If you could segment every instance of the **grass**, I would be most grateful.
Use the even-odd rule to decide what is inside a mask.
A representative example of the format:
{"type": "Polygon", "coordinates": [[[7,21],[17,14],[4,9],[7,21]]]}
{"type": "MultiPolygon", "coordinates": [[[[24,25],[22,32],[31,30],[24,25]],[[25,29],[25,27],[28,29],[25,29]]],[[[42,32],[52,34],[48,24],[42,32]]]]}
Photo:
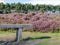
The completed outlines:
{"type": "Polygon", "coordinates": [[[8,33],[8,34],[12,33],[16,33],[15,29],[14,31],[9,31],[11,30],[7,31],[0,31],[0,34],[4,34],[8,33]]]}
{"type": "Polygon", "coordinates": [[[4,34],[8,33],[8,34],[12,32],[4,31],[0,31],[0,34],[4,34]]]}
{"type": "Polygon", "coordinates": [[[0,42],[2,40],[7,41],[14,40],[16,36],[16,33],[8,31],[0,31],[0,42]]]}
{"type": "Polygon", "coordinates": [[[55,39],[53,39],[55,40],[51,39],[46,40],[48,39],[45,40],[40,42],[41,43],[35,44],[38,45],[60,45],[60,38],[59,40],[55,39]]]}
{"type": "MultiPolygon", "coordinates": [[[[32,40],[34,39],[34,40],[38,39],[42,39],[43,40],[34,45],[60,45],[60,33],[45,33],[33,32],[23,32],[22,36],[23,34],[23,38],[31,37],[30,38],[30,42],[32,38],[32,40]],[[51,37],[52,38],[47,38],[47,37],[51,37]]],[[[32,41],[32,42],[33,42],[33,41],[32,41]]]]}
{"type": "MultiPolygon", "coordinates": [[[[34,42],[34,40],[40,40],[39,42],[33,45],[60,45],[60,33],[40,33],[40,32],[22,32],[22,39],[27,39],[23,41],[26,41],[26,43],[33,43],[34,42]]],[[[12,38],[13,37],[14,38],[15,37],[15,33],[12,32],[5,32],[4,31],[2,32],[0,31],[0,36],[1,36],[5,38],[6,37],[7,39],[11,39],[7,37],[11,37],[12,38]],[[7,35],[7,36],[6,35],[7,35]],[[4,36],[5,36],[5,37],[4,36]]],[[[3,38],[2,39],[3,39],[3,38]]]]}
{"type": "Polygon", "coordinates": [[[60,39],[56,38],[54,39],[46,39],[35,45],[60,45],[60,39]]]}
{"type": "Polygon", "coordinates": [[[22,34],[23,38],[32,37],[32,38],[36,38],[40,37],[47,36],[53,37],[60,36],[60,33],[46,33],[34,32],[23,32],[22,34]]]}

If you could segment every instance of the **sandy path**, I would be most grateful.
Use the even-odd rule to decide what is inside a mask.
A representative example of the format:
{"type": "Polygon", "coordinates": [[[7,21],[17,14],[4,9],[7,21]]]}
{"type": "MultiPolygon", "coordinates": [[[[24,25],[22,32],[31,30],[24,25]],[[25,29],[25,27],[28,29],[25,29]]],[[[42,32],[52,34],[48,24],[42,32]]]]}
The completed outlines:
{"type": "Polygon", "coordinates": [[[16,37],[15,33],[9,33],[11,34],[5,33],[7,34],[0,34],[0,42],[2,40],[7,41],[14,40],[16,37]]]}

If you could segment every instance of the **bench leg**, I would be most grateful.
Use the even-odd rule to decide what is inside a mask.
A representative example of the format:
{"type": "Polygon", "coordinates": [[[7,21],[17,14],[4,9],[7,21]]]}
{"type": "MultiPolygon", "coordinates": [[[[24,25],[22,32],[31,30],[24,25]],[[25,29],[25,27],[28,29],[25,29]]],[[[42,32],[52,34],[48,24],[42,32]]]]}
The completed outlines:
{"type": "Polygon", "coordinates": [[[22,32],[23,28],[19,28],[16,33],[16,40],[18,43],[21,39],[22,41],[22,32]]]}

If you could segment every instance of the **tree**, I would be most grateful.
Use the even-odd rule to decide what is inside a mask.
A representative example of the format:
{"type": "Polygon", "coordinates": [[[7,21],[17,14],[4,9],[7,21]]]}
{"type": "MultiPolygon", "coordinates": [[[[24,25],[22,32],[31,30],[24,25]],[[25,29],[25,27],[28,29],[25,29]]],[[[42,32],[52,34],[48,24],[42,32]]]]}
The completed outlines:
{"type": "Polygon", "coordinates": [[[60,11],[60,6],[58,5],[56,6],[55,6],[57,11],[60,11]]]}
{"type": "Polygon", "coordinates": [[[11,9],[9,7],[5,9],[3,9],[3,14],[11,13],[11,9]]]}
{"type": "Polygon", "coordinates": [[[36,6],[35,4],[35,9],[36,11],[40,10],[40,5],[38,3],[36,6]]]}
{"type": "Polygon", "coordinates": [[[44,8],[40,8],[40,10],[39,11],[44,13],[44,8]]]}
{"type": "Polygon", "coordinates": [[[7,9],[4,9],[3,12],[3,14],[6,14],[7,13],[7,9]]]}
{"type": "Polygon", "coordinates": [[[0,3],[0,10],[4,9],[5,7],[6,6],[2,3],[0,3]]]}
{"type": "Polygon", "coordinates": [[[11,8],[9,3],[6,3],[5,6],[5,10],[4,8],[3,13],[11,13],[11,8]]]}
{"type": "Polygon", "coordinates": [[[29,12],[27,11],[31,9],[29,9],[29,4],[22,4],[21,9],[21,11],[22,9],[24,13],[25,13],[29,12]]]}
{"type": "Polygon", "coordinates": [[[20,12],[21,10],[21,5],[22,7],[21,3],[18,3],[14,6],[17,6],[15,8],[16,12],[20,12]]]}
{"type": "Polygon", "coordinates": [[[5,8],[9,8],[8,7],[10,8],[10,4],[8,3],[7,3],[5,4],[5,8]]]}
{"type": "Polygon", "coordinates": [[[11,13],[11,9],[8,7],[9,8],[5,8],[7,9],[7,13],[11,13]]]}
{"type": "Polygon", "coordinates": [[[6,6],[2,3],[0,3],[0,13],[3,13],[3,10],[5,7],[6,6]]]}
{"type": "Polygon", "coordinates": [[[17,5],[15,3],[11,3],[10,5],[11,9],[15,9],[15,5],[17,5]]]}

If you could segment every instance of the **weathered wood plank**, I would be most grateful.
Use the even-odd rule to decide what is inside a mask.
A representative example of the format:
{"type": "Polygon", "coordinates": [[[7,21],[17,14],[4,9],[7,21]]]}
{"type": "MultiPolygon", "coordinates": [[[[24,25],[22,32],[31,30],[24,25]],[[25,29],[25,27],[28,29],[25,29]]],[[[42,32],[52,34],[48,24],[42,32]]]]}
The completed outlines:
{"type": "Polygon", "coordinates": [[[33,28],[33,25],[31,24],[0,24],[0,28],[22,28],[20,27],[27,28],[33,28]]]}

